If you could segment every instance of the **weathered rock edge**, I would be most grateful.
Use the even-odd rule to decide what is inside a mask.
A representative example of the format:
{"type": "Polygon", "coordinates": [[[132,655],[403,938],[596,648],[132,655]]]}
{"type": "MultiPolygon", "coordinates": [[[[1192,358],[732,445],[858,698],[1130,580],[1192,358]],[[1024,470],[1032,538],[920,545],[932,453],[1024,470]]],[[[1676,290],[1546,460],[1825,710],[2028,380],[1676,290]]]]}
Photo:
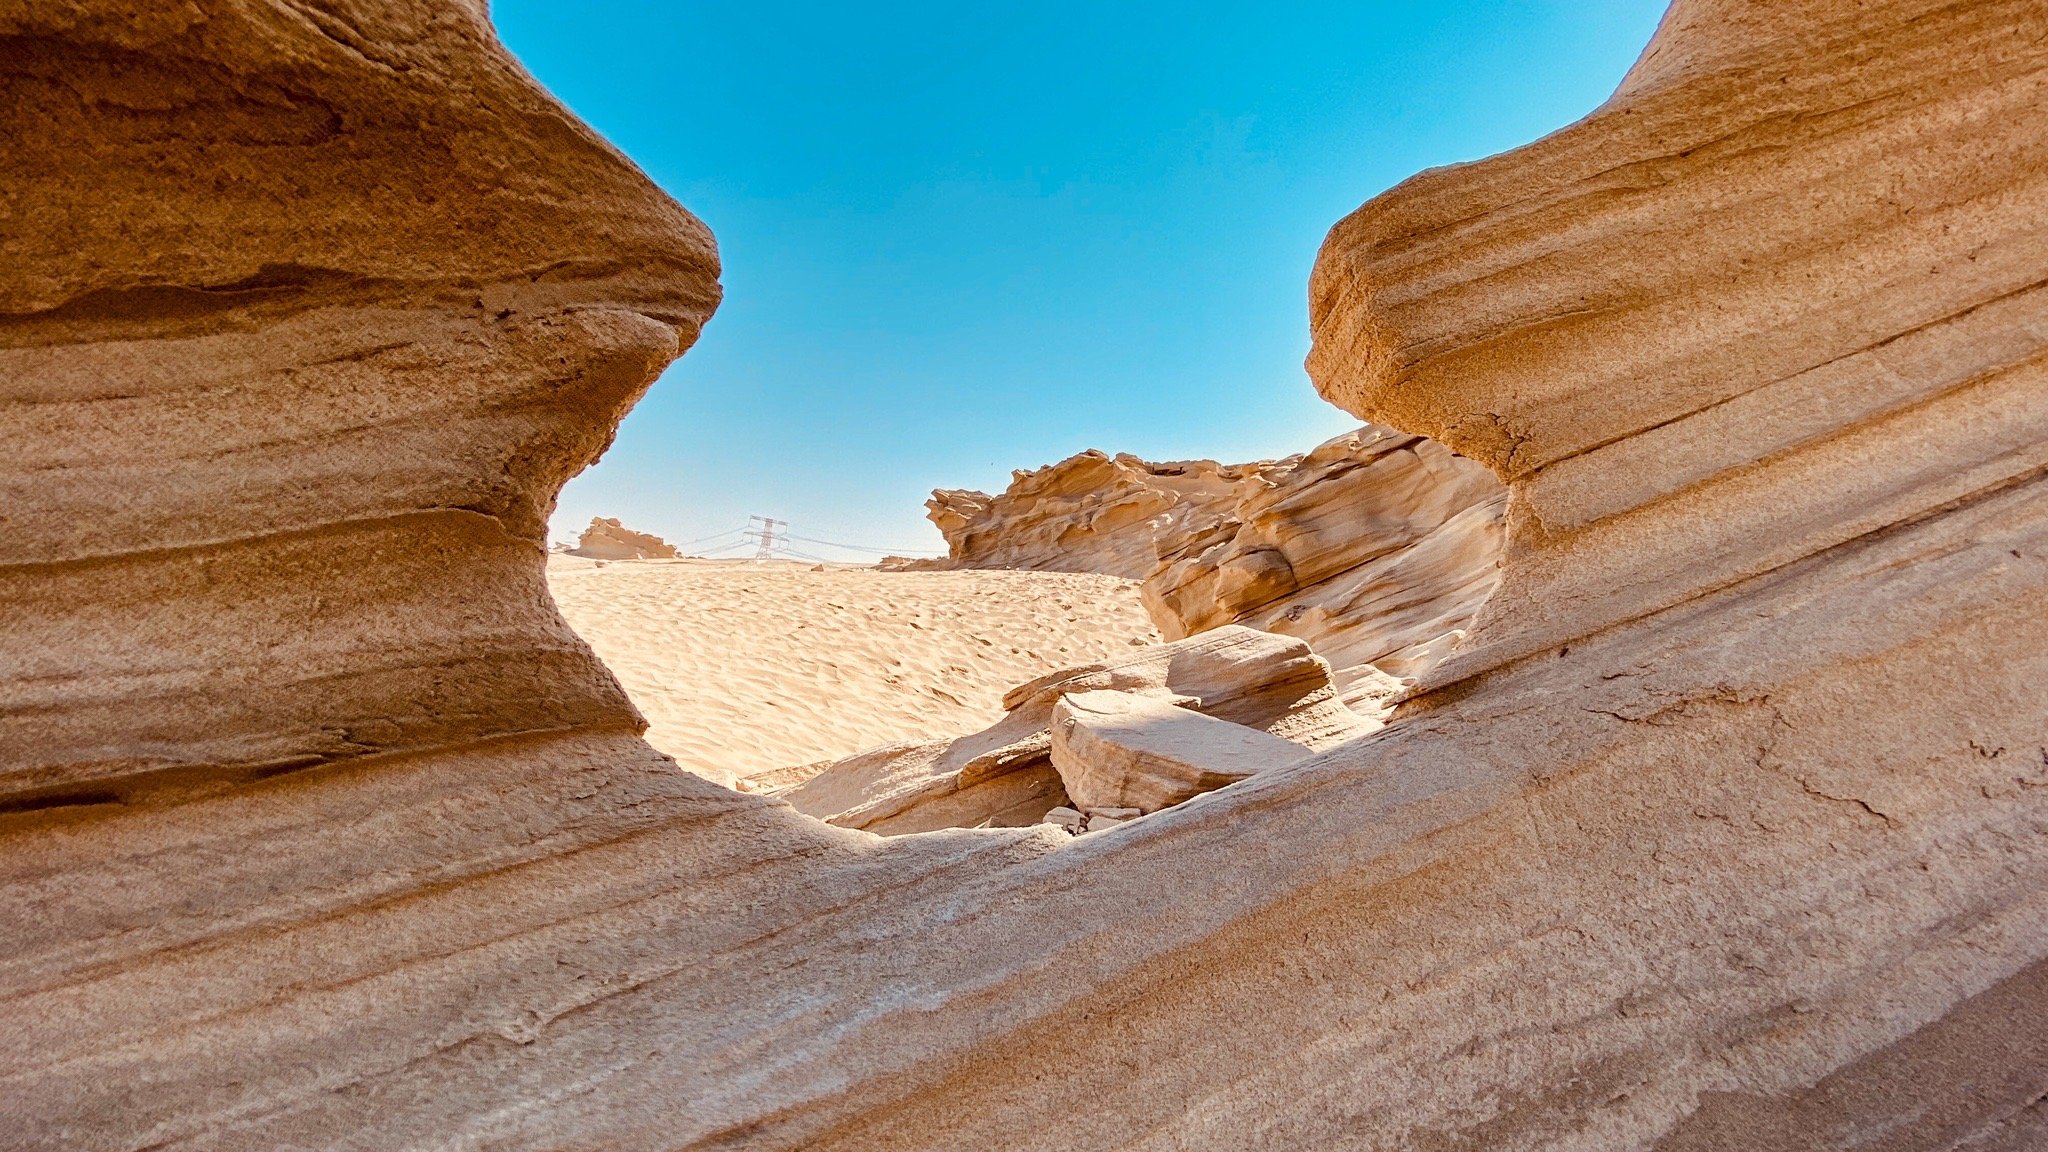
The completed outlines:
{"type": "Polygon", "coordinates": [[[514,733],[644,727],[614,679],[555,614],[543,581],[544,524],[560,485],[604,450],[620,417],[699,330],[720,298],[711,234],[545,93],[498,45],[479,4],[400,0],[284,5],[232,0],[176,5],[60,0],[0,13],[0,215],[15,222],[0,239],[0,809],[129,802],[149,792],[243,782],[360,757],[455,746],[514,733]]]}
{"type": "MultiPolygon", "coordinates": [[[[1011,689],[1004,697],[1005,716],[985,729],[955,739],[888,745],[831,763],[789,770],[777,796],[801,812],[840,826],[892,836],[950,828],[1017,827],[1040,823],[1048,810],[1069,800],[1053,760],[1053,713],[1064,694],[1100,690],[1130,692],[1180,703],[1233,725],[1245,725],[1308,749],[1322,750],[1382,727],[1386,705],[1367,715],[1347,707],[1337,693],[1328,664],[1298,640],[1229,624],[1186,639],[1137,651],[1121,659],[1055,671],[1011,689]]],[[[1381,677],[1381,696],[1390,698],[1402,690],[1398,682],[1381,677]]]]}
{"type": "Polygon", "coordinates": [[[616,518],[594,517],[589,526],[580,535],[575,547],[567,550],[570,555],[605,560],[636,559],[673,559],[679,556],[677,549],[657,536],[628,529],[616,518]]]}
{"type": "Polygon", "coordinates": [[[1153,463],[1128,455],[1087,451],[1035,471],[1018,471],[1004,493],[939,490],[928,503],[931,518],[949,540],[948,558],[897,564],[910,568],[1015,568],[1093,571],[1140,580],[1148,614],[1169,640],[1231,622],[1300,638],[1332,662],[1345,692],[1380,673],[1419,678],[1453,649],[1496,586],[1506,491],[1490,471],[1424,438],[1369,425],[1283,459],[1222,466],[1210,460],[1153,463]]]}
{"type": "MultiPolygon", "coordinates": [[[[1400,723],[1364,740],[1052,852],[1056,832],[954,832],[879,841],[678,774],[627,732],[573,728],[345,761],[191,801],[20,812],[0,827],[0,989],[8,1010],[0,1080],[15,1147],[1218,1148],[1442,1144],[1518,1148],[1841,1148],[1881,1131],[1889,1149],[2022,1149],[2041,1132],[2048,844],[2048,484],[2038,460],[2043,326],[2034,290],[1981,282],[1976,306],[1955,311],[1956,278],[2042,268],[2048,15],[2036,3],[1696,3],[1676,7],[1628,85],[1595,116],[1523,151],[1417,178],[1334,235],[1317,273],[1318,381],[1370,417],[1461,439],[1515,482],[1506,590],[1541,586],[1556,595],[1514,597],[1400,723]],[[1744,421],[1741,395],[1662,424],[1717,367],[1797,421],[1744,421]],[[1923,398],[1877,411],[1808,370],[1867,371],[1923,398]],[[1568,483],[1558,451],[1603,452],[1619,484],[1597,500],[1568,483]],[[1596,414],[1554,410],[1555,382],[1611,368],[1596,414]],[[1642,279],[1632,308],[1584,292],[1600,267],[1642,279]],[[1756,276],[1800,292],[1753,308],[1756,276]]],[[[299,7],[308,54],[333,38],[378,61],[393,3],[299,7]]],[[[87,37],[96,9],[67,6],[43,38],[87,37]]],[[[61,190],[121,218],[83,179],[61,190]]]]}

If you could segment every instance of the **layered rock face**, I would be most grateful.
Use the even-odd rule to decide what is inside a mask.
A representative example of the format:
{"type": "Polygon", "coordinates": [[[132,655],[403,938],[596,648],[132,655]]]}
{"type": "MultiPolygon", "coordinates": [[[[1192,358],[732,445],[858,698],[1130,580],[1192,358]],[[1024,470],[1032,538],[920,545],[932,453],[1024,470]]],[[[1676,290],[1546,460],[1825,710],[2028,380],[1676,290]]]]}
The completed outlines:
{"type": "Polygon", "coordinates": [[[1144,602],[1163,634],[1177,638],[1230,622],[1302,638],[1335,666],[1345,690],[1372,688],[1376,670],[1400,677],[1418,677],[1453,649],[1498,583],[1505,491],[1486,469],[1428,440],[1370,426],[1263,469],[1216,515],[1175,515],[1160,536],[1161,562],[1143,583],[1144,602]]]}
{"type": "Polygon", "coordinates": [[[1417,677],[1452,650],[1496,585],[1506,492],[1486,468],[1421,437],[1369,426],[1285,459],[1227,466],[1208,461],[1151,464],[1131,456],[1087,452],[1035,472],[1020,472],[1004,494],[937,491],[928,507],[952,549],[945,566],[1040,568],[1099,571],[1141,579],[1147,610],[1164,635],[1176,639],[1232,622],[1305,639],[1336,666],[1341,685],[1371,687],[1375,668],[1400,677],[1417,677]]]}
{"type": "Polygon", "coordinates": [[[602,451],[618,418],[697,331],[719,298],[709,232],[555,104],[496,46],[479,4],[381,2],[287,6],[225,1],[172,7],[85,0],[28,6],[0,16],[0,157],[7,230],[0,251],[0,368],[8,412],[0,432],[0,805],[127,798],[135,789],[264,775],[342,759],[569,726],[637,730],[639,719],[610,676],[549,609],[539,559],[555,490],[602,451]]]}
{"type": "Polygon", "coordinates": [[[168,9],[58,3],[0,17],[9,218],[45,224],[6,232],[7,397],[4,735],[13,810],[0,818],[0,1080],[8,1144],[25,1148],[1035,1148],[2028,1149],[2048,1137],[2048,695],[2048,306],[2048,13],[2035,1],[1683,0],[1611,103],[1527,149],[1414,178],[1336,228],[1313,280],[1317,385],[1365,418],[1444,442],[1510,482],[1502,585],[1468,639],[1387,727],[1169,810],[1077,839],[1052,826],[878,838],[694,780],[650,752],[540,593],[539,511],[711,300],[703,233],[517,76],[468,6],[216,3],[168,9]],[[139,787],[176,765],[217,790],[139,787]],[[276,267],[357,269],[336,282],[276,267]]]}
{"type": "Polygon", "coordinates": [[[1234,502],[1239,486],[1262,471],[1264,464],[1220,465],[1213,461],[1151,463],[1128,454],[1110,455],[1091,449],[1034,471],[1014,471],[1011,485],[998,496],[970,490],[937,490],[927,503],[928,515],[948,541],[949,557],[923,566],[1022,569],[1094,572],[1142,580],[1158,567],[1157,541],[1168,513],[1177,513],[1201,525],[1211,522],[1234,502]]]}
{"type": "Polygon", "coordinates": [[[1214,719],[1194,709],[1132,693],[1100,690],[1066,693],[1054,708],[1050,726],[1051,758],[1074,808],[1080,812],[1115,812],[1132,816],[1157,812],[1268,770],[1285,767],[1309,758],[1308,750],[1253,727],[1214,719]]]}
{"type": "Polygon", "coordinates": [[[618,518],[593,518],[589,527],[581,534],[577,545],[569,554],[585,557],[608,560],[677,558],[678,551],[659,537],[625,528],[618,518]]]}

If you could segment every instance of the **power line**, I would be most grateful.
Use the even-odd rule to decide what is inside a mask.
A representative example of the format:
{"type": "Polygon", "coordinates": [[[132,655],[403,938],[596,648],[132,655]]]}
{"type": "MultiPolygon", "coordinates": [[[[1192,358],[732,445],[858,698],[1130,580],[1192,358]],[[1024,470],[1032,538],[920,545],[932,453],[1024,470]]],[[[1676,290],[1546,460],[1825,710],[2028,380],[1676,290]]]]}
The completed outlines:
{"type": "Polygon", "coordinates": [[[901,549],[883,548],[839,542],[787,533],[787,538],[854,551],[869,552],[886,555],[915,553],[929,551],[925,549],[915,548],[901,549]]]}
{"type": "Polygon", "coordinates": [[[744,532],[744,529],[730,529],[725,531],[698,538],[694,540],[686,541],[673,545],[679,549],[719,538],[744,532]]]}
{"type": "Polygon", "coordinates": [[[792,540],[850,551],[870,553],[882,556],[904,556],[933,555],[921,549],[904,548],[892,549],[853,544],[795,534],[789,531],[789,522],[778,518],[754,515],[745,527],[728,530],[677,544],[677,550],[696,549],[692,554],[702,558],[749,547],[755,548],[753,559],[764,560],[785,556],[821,563],[835,563],[828,558],[797,550],[789,545],[792,540]],[[722,538],[726,542],[707,548],[695,547],[722,538]]]}
{"type": "Polygon", "coordinates": [[[783,542],[777,538],[778,529],[786,531],[789,522],[771,517],[755,515],[749,517],[749,524],[746,532],[757,541],[758,547],[754,560],[763,561],[773,558],[776,550],[783,542]],[[759,522],[759,528],[754,527],[755,522],[759,522]]]}
{"type": "Polygon", "coordinates": [[[699,556],[707,556],[711,554],[738,548],[753,546],[755,542],[751,538],[747,539],[736,540],[729,543],[708,549],[701,550],[699,556]]]}

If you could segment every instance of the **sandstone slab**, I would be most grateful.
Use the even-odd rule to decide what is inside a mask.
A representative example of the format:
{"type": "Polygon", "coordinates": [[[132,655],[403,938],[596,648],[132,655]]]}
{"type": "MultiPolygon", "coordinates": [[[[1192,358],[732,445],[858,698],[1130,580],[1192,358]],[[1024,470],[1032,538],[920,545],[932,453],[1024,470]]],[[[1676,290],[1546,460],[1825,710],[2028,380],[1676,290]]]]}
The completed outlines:
{"type": "Polygon", "coordinates": [[[1097,690],[1064,694],[1052,712],[1050,758],[1072,803],[1088,813],[1132,808],[1137,815],[1158,811],[1269,769],[1295,764],[1312,755],[1306,748],[1254,728],[1218,720],[1166,701],[1127,692],[1097,690]]]}
{"type": "Polygon", "coordinates": [[[1055,672],[1016,687],[1004,696],[1005,718],[979,733],[959,739],[879,748],[820,768],[806,780],[775,793],[802,812],[841,826],[893,835],[954,827],[1030,825],[1069,800],[1052,757],[1054,708],[1069,694],[1108,690],[1172,704],[1177,701],[1203,714],[1275,736],[1292,748],[1323,749],[1379,729],[1381,720],[1346,707],[1338,695],[1327,664],[1301,641],[1228,625],[1186,640],[1147,648],[1122,659],[1055,672]]]}

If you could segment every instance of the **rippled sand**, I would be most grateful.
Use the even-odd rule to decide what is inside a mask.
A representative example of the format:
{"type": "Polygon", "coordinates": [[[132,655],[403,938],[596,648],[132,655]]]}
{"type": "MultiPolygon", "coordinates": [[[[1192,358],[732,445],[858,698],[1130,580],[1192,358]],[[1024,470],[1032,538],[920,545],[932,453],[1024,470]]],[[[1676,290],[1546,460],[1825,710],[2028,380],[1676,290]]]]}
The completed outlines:
{"type": "Polygon", "coordinates": [[[1054,669],[1108,659],[1159,639],[1142,608],[1135,582],[1099,575],[1022,571],[881,572],[869,568],[718,561],[597,561],[558,555],[549,557],[549,581],[563,614],[608,664],[650,722],[647,740],[691,771],[730,785],[750,775],[845,756],[886,743],[974,732],[1001,715],[1000,697],[1008,688],[1054,669]]]}

